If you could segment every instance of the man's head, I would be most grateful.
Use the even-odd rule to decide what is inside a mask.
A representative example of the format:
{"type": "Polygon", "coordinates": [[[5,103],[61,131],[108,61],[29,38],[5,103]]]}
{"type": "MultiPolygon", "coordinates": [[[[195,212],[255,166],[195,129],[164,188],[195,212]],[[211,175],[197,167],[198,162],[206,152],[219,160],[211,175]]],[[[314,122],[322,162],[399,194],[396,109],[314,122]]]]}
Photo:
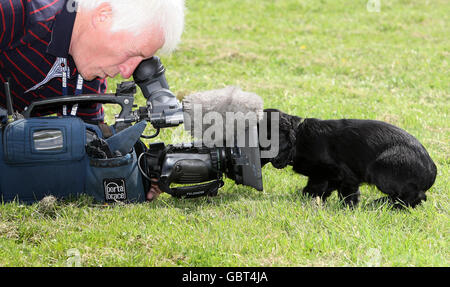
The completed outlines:
{"type": "Polygon", "coordinates": [[[129,78],[141,61],[151,57],[159,50],[164,53],[169,53],[177,46],[184,28],[184,0],[77,0],[78,4],[77,15],[73,31],[70,52],[81,75],[87,80],[92,80],[96,78],[113,77],[119,73],[125,78],[129,78]]]}

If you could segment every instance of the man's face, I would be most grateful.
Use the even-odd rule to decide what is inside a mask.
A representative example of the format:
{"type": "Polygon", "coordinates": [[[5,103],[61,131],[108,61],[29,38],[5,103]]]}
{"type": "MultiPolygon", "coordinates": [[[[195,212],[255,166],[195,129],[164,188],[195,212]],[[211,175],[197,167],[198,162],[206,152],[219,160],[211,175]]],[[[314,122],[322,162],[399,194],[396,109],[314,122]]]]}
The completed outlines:
{"type": "Polygon", "coordinates": [[[75,23],[70,52],[74,60],[78,70],[85,80],[92,80],[96,78],[114,77],[120,73],[123,78],[127,79],[131,77],[135,69],[142,60],[152,57],[164,44],[164,37],[161,29],[150,28],[137,36],[127,31],[111,32],[112,18],[108,5],[102,5],[93,11],[85,12],[88,14],[79,14],[75,23]]]}

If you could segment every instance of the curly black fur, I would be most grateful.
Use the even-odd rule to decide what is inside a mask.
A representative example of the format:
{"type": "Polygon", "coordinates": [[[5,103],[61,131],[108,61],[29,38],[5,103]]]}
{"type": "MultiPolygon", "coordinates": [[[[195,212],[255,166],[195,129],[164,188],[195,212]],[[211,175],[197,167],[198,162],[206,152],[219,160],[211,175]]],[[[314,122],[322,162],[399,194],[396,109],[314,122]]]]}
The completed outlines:
{"type": "Polygon", "coordinates": [[[348,119],[336,120],[322,120],[311,118],[304,119],[286,114],[274,109],[267,109],[264,114],[269,124],[272,113],[279,112],[279,142],[280,150],[276,157],[269,159],[262,159],[262,165],[270,162],[277,168],[283,168],[288,165],[292,165],[294,171],[308,177],[308,182],[303,192],[308,195],[321,197],[325,200],[336,189],[340,197],[347,205],[354,206],[359,202],[359,186],[363,183],[375,185],[379,190],[388,195],[389,199],[402,205],[414,207],[426,199],[425,193],[434,183],[436,176],[437,168],[426,150],[417,139],[400,128],[381,121],[348,119]]]}

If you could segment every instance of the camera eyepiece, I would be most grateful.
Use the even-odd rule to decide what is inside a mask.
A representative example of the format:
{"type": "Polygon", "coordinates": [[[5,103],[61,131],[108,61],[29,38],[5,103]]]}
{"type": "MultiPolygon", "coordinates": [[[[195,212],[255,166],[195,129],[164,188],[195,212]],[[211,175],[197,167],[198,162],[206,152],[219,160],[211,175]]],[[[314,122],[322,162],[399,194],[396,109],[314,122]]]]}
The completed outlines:
{"type": "Polygon", "coordinates": [[[133,74],[134,81],[139,85],[143,92],[145,97],[147,98],[152,94],[147,92],[154,90],[159,83],[159,89],[163,88],[169,90],[169,86],[165,77],[165,68],[162,63],[159,57],[155,56],[151,58],[140,63],[133,74]],[[152,87],[153,85],[153,89],[148,89],[145,87],[152,87]]]}
{"type": "Polygon", "coordinates": [[[184,122],[183,109],[181,104],[173,93],[169,89],[165,75],[165,68],[158,57],[155,56],[144,61],[137,67],[133,75],[135,83],[139,86],[144,96],[147,100],[147,107],[139,110],[138,116],[140,120],[149,120],[156,129],[178,126],[184,122]]]}

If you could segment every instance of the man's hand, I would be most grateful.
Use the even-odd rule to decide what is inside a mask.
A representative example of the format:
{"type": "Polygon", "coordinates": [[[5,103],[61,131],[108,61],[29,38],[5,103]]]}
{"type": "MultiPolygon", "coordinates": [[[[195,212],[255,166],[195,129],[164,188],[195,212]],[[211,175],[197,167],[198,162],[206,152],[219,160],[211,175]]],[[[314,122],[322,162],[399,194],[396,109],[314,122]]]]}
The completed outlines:
{"type": "Polygon", "coordinates": [[[158,186],[158,182],[157,179],[152,179],[152,183],[150,189],[147,194],[146,199],[146,200],[150,202],[153,201],[159,197],[159,196],[162,192],[158,186]]]}

